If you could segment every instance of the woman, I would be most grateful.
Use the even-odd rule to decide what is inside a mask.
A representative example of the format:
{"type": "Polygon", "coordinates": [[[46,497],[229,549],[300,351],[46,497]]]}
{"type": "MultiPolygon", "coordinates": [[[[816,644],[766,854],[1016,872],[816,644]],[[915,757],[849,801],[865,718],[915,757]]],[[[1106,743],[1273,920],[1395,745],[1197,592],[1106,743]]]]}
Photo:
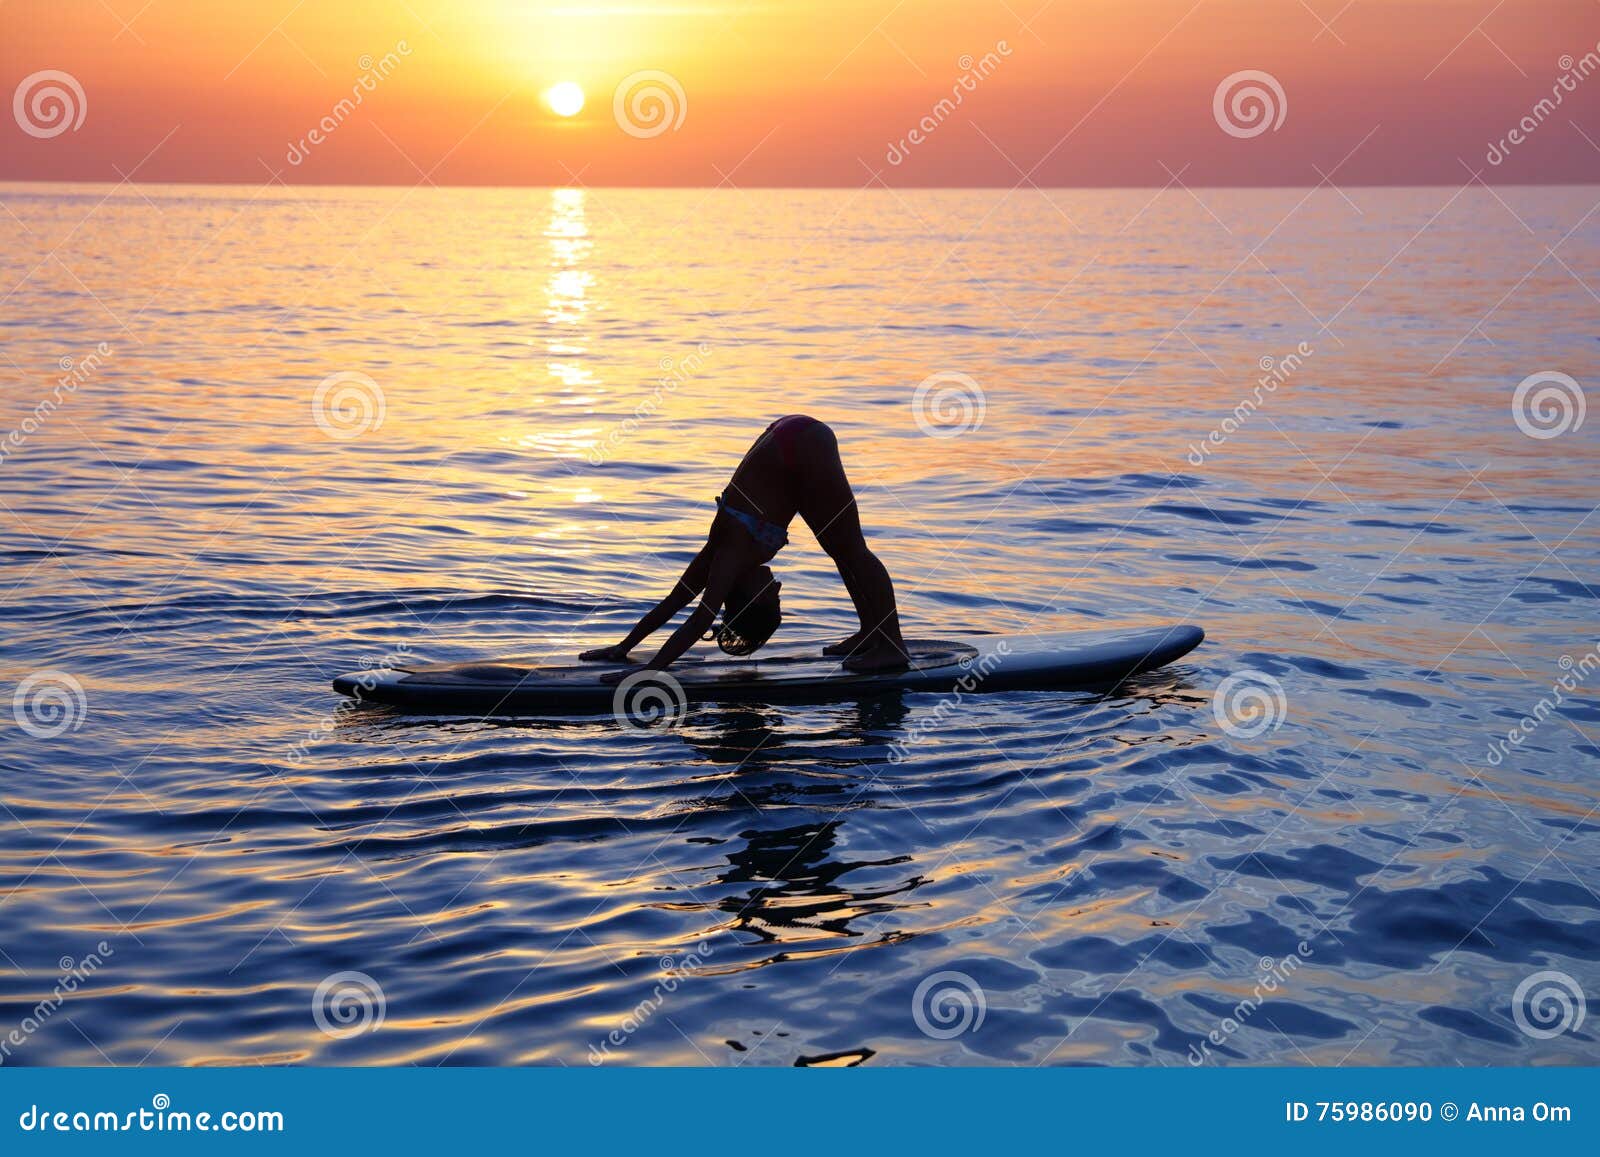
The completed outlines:
{"type": "Polygon", "coordinates": [[[766,564],[788,542],[786,528],[797,513],[835,563],[854,604],[861,628],[847,639],[824,648],[824,654],[844,656],[843,666],[860,673],[896,669],[908,665],[890,575],[866,545],[860,525],[856,500],[842,464],[835,435],[827,425],[806,415],[788,415],[771,423],[744,456],[722,496],[706,542],[670,592],[616,645],[583,652],[583,660],[623,662],[631,650],[698,595],[701,603],[645,666],[653,670],[665,669],[708,632],[720,608],[723,620],[715,635],[720,648],[732,655],[748,655],[766,643],[781,622],[780,584],[766,564]]]}

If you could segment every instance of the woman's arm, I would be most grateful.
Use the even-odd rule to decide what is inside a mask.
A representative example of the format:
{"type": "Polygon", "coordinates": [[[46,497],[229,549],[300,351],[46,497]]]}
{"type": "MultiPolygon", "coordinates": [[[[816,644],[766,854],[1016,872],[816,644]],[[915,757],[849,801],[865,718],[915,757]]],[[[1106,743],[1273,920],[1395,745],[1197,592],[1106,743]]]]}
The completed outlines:
{"type": "Polygon", "coordinates": [[[704,586],[704,592],[699,606],[667,640],[645,666],[649,670],[663,670],[680,657],[696,642],[700,640],[715,621],[717,613],[726,599],[736,579],[750,565],[749,560],[730,550],[720,551],[710,560],[704,586]]]}
{"type": "Polygon", "coordinates": [[[709,545],[701,550],[689,564],[671,592],[646,613],[622,641],[610,647],[603,647],[581,653],[580,659],[588,661],[624,661],[631,649],[667,622],[705,588],[710,568],[708,559],[709,545]]]}

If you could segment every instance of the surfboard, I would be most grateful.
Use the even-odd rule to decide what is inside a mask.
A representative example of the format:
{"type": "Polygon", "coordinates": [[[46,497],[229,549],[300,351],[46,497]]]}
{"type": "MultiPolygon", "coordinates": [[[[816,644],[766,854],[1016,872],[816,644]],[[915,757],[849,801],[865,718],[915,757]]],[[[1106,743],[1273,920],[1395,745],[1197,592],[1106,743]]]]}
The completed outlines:
{"type": "MultiPolygon", "coordinates": [[[[900,691],[982,693],[1025,690],[1106,688],[1179,659],[1199,645],[1205,635],[1197,625],[1016,635],[982,635],[906,640],[912,663],[907,670],[862,675],[846,670],[837,658],[820,655],[821,642],[772,645],[747,658],[693,653],[669,669],[670,681],[656,679],[656,700],[670,710],[675,703],[711,701],[818,702],[900,691]]],[[[628,695],[651,696],[650,680],[633,679],[620,686],[600,678],[628,664],[574,662],[552,666],[536,659],[508,658],[476,663],[420,664],[365,670],[333,679],[333,689],[349,697],[431,713],[555,715],[621,709],[628,695]]],[[[654,651],[642,647],[631,658],[642,663],[654,651]]]]}

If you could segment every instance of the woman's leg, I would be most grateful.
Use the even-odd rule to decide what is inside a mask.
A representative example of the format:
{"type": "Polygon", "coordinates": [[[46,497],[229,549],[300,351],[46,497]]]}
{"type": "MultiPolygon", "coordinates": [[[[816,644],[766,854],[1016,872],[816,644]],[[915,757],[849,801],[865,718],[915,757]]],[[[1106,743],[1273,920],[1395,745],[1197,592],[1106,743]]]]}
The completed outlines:
{"type": "Polygon", "coordinates": [[[845,665],[854,670],[877,670],[904,666],[907,661],[891,579],[884,565],[867,546],[860,525],[857,503],[840,459],[836,438],[828,427],[820,423],[803,433],[799,512],[822,547],[834,561],[855,606],[861,629],[850,638],[826,651],[847,654],[845,665]]]}

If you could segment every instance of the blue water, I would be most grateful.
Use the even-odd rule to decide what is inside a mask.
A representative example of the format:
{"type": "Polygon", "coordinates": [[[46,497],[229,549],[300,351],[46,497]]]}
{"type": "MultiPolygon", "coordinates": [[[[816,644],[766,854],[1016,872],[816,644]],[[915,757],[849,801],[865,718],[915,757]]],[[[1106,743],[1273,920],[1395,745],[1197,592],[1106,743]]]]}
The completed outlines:
{"type": "MultiPolygon", "coordinates": [[[[6,1064],[1454,1064],[1595,1063],[1600,970],[1596,474],[1600,420],[1526,435],[1512,412],[1519,382],[1553,371],[1594,392],[1600,189],[1039,192],[272,190],[0,185],[0,493],[5,628],[0,651],[0,1059],[6,1064]],[[385,661],[570,654],[616,637],[676,577],[739,453],[773,416],[801,409],[832,422],[911,633],[1026,632],[1197,621],[1209,640],[1183,662],[1108,694],[916,695],[814,706],[697,707],[676,728],[638,732],[609,719],[436,719],[342,705],[328,679],[385,661]],[[1518,986],[1547,971],[1579,990],[1555,1035],[1526,1032],[1513,1013],[1518,986]],[[913,408],[918,383],[951,372],[979,425],[959,432],[913,408]]],[[[799,524],[780,560],[788,639],[830,640],[852,629],[848,599],[799,524]]]]}

